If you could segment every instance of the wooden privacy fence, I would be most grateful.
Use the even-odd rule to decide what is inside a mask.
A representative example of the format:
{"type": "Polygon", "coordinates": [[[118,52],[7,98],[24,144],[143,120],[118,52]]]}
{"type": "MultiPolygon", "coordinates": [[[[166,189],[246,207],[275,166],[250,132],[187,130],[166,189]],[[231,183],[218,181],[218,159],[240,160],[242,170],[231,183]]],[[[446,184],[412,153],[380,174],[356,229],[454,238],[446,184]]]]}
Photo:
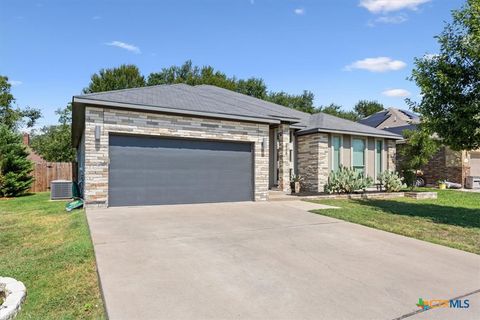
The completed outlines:
{"type": "Polygon", "coordinates": [[[42,162],[40,163],[34,163],[34,169],[32,175],[35,180],[32,185],[29,191],[32,192],[42,192],[50,190],[50,182],[54,180],[73,180],[73,167],[72,163],[66,162],[42,162]]]}

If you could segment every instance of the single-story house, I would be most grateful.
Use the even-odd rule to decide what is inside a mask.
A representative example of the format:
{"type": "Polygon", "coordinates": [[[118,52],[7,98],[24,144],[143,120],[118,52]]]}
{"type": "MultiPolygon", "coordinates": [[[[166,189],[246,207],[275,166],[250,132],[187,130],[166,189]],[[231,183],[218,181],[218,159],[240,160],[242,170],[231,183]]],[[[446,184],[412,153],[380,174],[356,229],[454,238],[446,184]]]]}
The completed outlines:
{"type": "Polygon", "coordinates": [[[184,84],[153,86],[73,96],[72,141],[78,153],[78,179],[87,206],[121,206],[261,200],[267,200],[269,189],[289,191],[290,177],[295,174],[303,176],[305,191],[322,192],[330,171],[342,165],[352,167],[373,177],[383,170],[395,170],[396,140],[402,137],[389,132],[321,113],[312,115],[235,92],[209,85],[192,86],[184,84]]]}
{"type": "MultiPolygon", "coordinates": [[[[468,151],[455,151],[444,145],[442,145],[437,152],[428,163],[422,169],[424,182],[428,185],[436,185],[439,180],[445,180],[459,184],[466,185],[467,178],[471,176],[480,177],[480,150],[468,151]]],[[[357,122],[379,129],[386,130],[399,135],[403,135],[404,130],[416,130],[418,125],[421,123],[421,118],[416,114],[406,110],[392,108],[377,112],[357,122]]],[[[399,152],[397,152],[397,165],[400,169],[403,160],[399,152]]],[[[405,140],[397,140],[397,150],[400,150],[406,142],[405,140]]]]}

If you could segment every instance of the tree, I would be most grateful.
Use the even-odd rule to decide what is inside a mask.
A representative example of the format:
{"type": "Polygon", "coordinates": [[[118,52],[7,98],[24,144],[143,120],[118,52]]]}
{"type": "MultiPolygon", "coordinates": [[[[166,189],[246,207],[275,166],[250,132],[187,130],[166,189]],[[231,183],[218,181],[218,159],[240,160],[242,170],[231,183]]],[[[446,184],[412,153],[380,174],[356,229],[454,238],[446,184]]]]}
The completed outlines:
{"type": "Polygon", "coordinates": [[[456,150],[470,150],[480,148],[480,0],[467,0],[466,4],[459,10],[453,11],[453,22],[446,25],[442,33],[436,37],[440,47],[440,52],[436,55],[429,55],[415,59],[415,68],[410,79],[416,82],[420,89],[422,97],[420,102],[407,101],[415,111],[421,114],[423,124],[430,133],[436,133],[445,144],[456,150]]]}
{"type": "Polygon", "coordinates": [[[358,101],[354,108],[355,112],[357,113],[359,118],[364,118],[369,116],[377,112],[384,110],[384,105],[376,101],[363,100],[359,100],[361,101],[358,101]]]}
{"type": "Polygon", "coordinates": [[[41,128],[39,133],[33,130],[31,141],[31,148],[46,160],[50,162],[70,162],[75,160],[75,151],[71,144],[71,117],[72,107],[69,103],[66,108],[56,110],[56,113],[59,117],[59,124],[57,125],[45,126],[41,128]]]}
{"type": "Polygon", "coordinates": [[[0,196],[7,197],[15,197],[23,194],[30,188],[33,178],[30,174],[33,169],[33,164],[27,157],[29,154],[22,142],[22,138],[20,134],[16,133],[5,125],[3,123],[0,127],[0,196]]]}
{"type": "Polygon", "coordinates": [[[145,78],[140,72],[137,66],[133,65],[123,65],[109,69],[101,69],[98,74],[92,74],[89,86],[83,89],[83,93],[87,94],[90,93],[123,89],[141,87],[146,86],[145,78]]]}
{"type": "Polygon", "coordinates": [[[318,111],[325,113],[338,117],[352,121],[357,121],[358,119],[358,115],[353,111],[344,111],[342,107],[342,106],[332,103],[330,105],[324,106],[319,107],[318,111]]]}
{"type": "Polygon", "coordinates": [[[242,79],[238,80],[234,77],[229,77],[224,73],[214,69],[213,67],[209,66],[198,67],[193,65],[190,59],[180,66],[172,66],[167,68],[163,68],[160,72],[152,73],[148,76],[147,85],[155,85],[168,84],[185,83],[191,85],[201,85],[203,84],[216,86],[248,95],[261,99],[265,99],[267,92],[265,83],[262,79],[253,77],[245,80],[242,79]]]}
{"type": "Polygon", "coordinates": [[[439,142],[433,139],[430,134],[421,127],[417,130],[404,130],[403,132],[406,142],[399,150],[399,152],[402,157],[402,169],[408,185],[410,185],[413,189],[415,186],[415,182],[417,179],[417,172],[425,165],[426,165],[438,150],[439,146],[439,142]]]}
{"type": "Polygon", "coordinates": [[[4,76],[0,76],[0,124],[3,125],[12,130],[17,130],[22,124],[26,124],[27,127],[33,127],[37,120],[41,117],[41,113],[39,109],[27,107],[23,108],[14,108],[13,104],[15,100],[14,96],[10,93],[11,85],[8,81],[8,77],[4,76]]]}
{"type": "Polygon", "coordinates": [[[283,92],[284,91],[278,92],[270,92],[266,98],[268,101],[291,108],[308,113],[315,113],[316,109],[313,104],[314,94],[311,92],[306,90],[300,95],[294,95],[283,92]]]}

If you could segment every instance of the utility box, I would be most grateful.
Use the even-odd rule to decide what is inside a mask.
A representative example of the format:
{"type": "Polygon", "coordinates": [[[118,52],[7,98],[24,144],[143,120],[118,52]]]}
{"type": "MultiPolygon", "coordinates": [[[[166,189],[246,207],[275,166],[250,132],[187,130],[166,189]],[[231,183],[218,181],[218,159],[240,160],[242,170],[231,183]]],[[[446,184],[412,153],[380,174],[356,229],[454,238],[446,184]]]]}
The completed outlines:
{"type": "Polygon", "coordinates": [[[466,178],[466,182],[465,187],[468,189],[480,189],[480,176],[469,176],[466,178]]]}
{"type": "Polygon", "coordinates": [[[64,180],[53,180],[55,181],[51,181],[51,200],[55,200],[68,199],[72,198],[72,181],[64,180]]]}

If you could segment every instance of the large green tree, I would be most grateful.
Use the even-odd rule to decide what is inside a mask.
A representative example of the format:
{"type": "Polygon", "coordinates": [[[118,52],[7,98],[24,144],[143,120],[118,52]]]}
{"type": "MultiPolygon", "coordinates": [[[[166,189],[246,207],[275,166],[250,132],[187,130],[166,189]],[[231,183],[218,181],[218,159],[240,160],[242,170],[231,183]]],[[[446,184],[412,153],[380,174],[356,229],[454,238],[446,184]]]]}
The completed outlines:
{"type": "Polygon", "coordinates": [[[71,117],[72,107],[69,103],[66,108],[57,110],[56,113],[59,117],[57,125],[44,126],[38,132],[34,130],[32,134],[31,145],[32,149],[40,155],[46,160],[50,162],[70,162],[75,160],[75,151],[72,147],[71,142],[71,117]]]}
{"type": "Polygon", "coordinates": [[[83,89],[83,94],[122,89],[141,87],[147,85],[144,76],[140,72],[137,66],[133,65],[125,65],[125,64],[115,68],[105,69],[101,69],[98,73],[92,75],[89,85],[83,89]]]}
{"type": "Polygon", "coordinates": [[[357,113],[359,118],[364,118],[369,116],[380,111],[384,110],[384,108],[383,104],[382,104],[377,101],[363,100],[359,100],[356,104],[354,108],[355,112],[357,113]]]}
{"type": "Polygon", "coordinates": [[[406,143],[401,145],[399,148],[399,152],[402,157],[402,170],[407,181],[407,184],[414,188],[417,178],[417,174],[420,169],[429,162],[438,150],[439,146],[438,140],[433,139],[431,135],[420,126],[417,130],[404,130],[403,133],[406,143]]]}
{"type": "Polygon", "coordinates": [[[12,130],[16,130],[24,124],[28,127],[33,127],[37,120],[41,117],[41,113],[39,109],[27,107],[24,108],[14,107],[15,97],[10,93],[11,85],[8,80],[8,77],[4,76],[0,76],[0,124],[4,125],[8,128],[12,130]]]}
{"type": "Polygon", "coordinates": [[[11,197],[18,196],[26,192],[30,187],[33,180],[31,173],[33,169],[33,164],[27,157],[29,154],[22,142],[22,138],[20,134],[15,132],[5,125],[0,123],[0,197],[11,197]]]}
{"type": "Polygon", "coordinates": [[[420,88],[422,97],[420,102],[407,101],[413,106],[415,111],[421,114],[425,128],[431,133],[436,133],[445,144],[456,150],[468,150],[480,148],[480,0],[467,0],[466,4],[459,10],[453,11],[453,21],[447,24],[441,34],[436,37],[440,47],[439,54],[430,55],[415,59],[415,66],[411,78],[420,88]]]}

